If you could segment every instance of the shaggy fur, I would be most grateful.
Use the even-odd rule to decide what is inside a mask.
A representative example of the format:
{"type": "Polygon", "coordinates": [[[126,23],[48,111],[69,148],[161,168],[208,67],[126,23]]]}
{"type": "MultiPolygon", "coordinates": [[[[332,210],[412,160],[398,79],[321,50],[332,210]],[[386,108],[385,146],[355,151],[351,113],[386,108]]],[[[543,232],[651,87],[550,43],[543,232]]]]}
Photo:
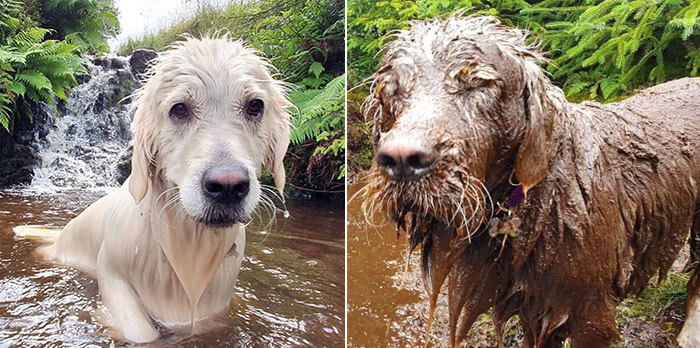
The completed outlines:
{"type": "MultiPolygon", "coordinates": [[[[619,335],[615,320],[615,307],[625,297],[639,293],[655,274],[663,279],[692,230],[693,239],[700,228],[697,208],[700,195],[700,155],[697,151],[700,138],[700,79],[681,79],[646,90],[623,102],[603,105],[596,103],[570,104],[538,65],[544,59],[535,47],[526,45],[526,32],[504,27],[493,17],[459,17],[413,23],[411,30],[398,32],[395,40],[387,46],[366,104],[366,114],[374,118],[374,138],[376,152],[399,142],[432,150],[437,157],[429,172],[416,181],[392,180],[378,164],[374,166],[364,191],[366,215],[371,218],[382,209],[393,223],[409,232],[409,251],[422,244],[423,277],[433,310],[442,284],[448,283],[451,346],[458,346],[478,316],[492,308],[498,329],[511,317],[518,314],[524,330],[524,347],[561,347],[567,337],[574,348],[608,347],[619,335]],[[511,209],[504,206],[517,189],[525,194],[524,200],[511,209]]],[[[700,347],[700,301],[699,274],[696,270],[688,286],[688,318],[678,340],[683,347],[700,347]]],[[[692,239],[693,261],[698,251],[696,240],[692,239]]]]}
{"type": "MultiPolygon", "coordinates": [[[[205,326],[198,323],[205,319],[228,309],[243,256],[245,240],[245,226],[259,202],[274,208],[271,201],[272,189],[264,187],[257,181],[264,163],[273,176],[280,193],[285,183],[283,160],[289,141],[289,117],[285,109],[291,105],[285,97],[283,84],[271,77],[268,63],[242,44],[225,38],[199,40],[190,38],[160,55],[151,69],[146,83],[136,95],[136,111],[132,127],[135,135],[131,175],[121,188],[99,200],[66,225],[54,243],[38,251],[48,259],[72,266],[97,276],[101,298],[109,312],[109,323],[127,339],[136,342],[153,341],[159,337],[158,327],[176,328],[183,327],[200,332],[205,326]],[[215,202],[204,194],[203,178],[208,169],[235,165],[250,178],[248,195],[235,203],[215,202]],[[250,116],[246,108],[255,98],[264,101],[264,111],[250,116]],[[189,111],[180,118],[173,117],[174,105],[184,104],[189,111]]],[[[20,228],[15,231],[23,235],[42,235],[41,229],[20,228]]]]}

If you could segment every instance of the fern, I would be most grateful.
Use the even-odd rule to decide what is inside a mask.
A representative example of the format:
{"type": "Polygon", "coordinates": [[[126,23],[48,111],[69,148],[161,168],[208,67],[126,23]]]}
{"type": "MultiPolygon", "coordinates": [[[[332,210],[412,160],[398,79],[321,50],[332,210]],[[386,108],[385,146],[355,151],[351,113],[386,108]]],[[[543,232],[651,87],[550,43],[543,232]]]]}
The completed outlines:
{"type": "Polygon", "coordinates": [[[53,29],[51,39],[63,40],[76,46],[83,52],[90,53],[107,52],[109,48],[107,38],[115,35],[119,28],[119,24],[116,12],[110,0],[43,0],[42,14],[44,26],[53,29]]]}
{"type": "MultiPolygon", "coordinates": [[[[13,129],[14,119],[18,114],[19,109],[30,110],[26,107],[20,108],[20,104],[42,102],[46,102],[54,106],[54,98],[66,99],[69,88],[78,84],[74,76],[86,73],[82,59],[75,53],[78,47],[62,41],[52,40],[46,40],[46,36],[52,33],[52,30],[31,26],[21,28],[15,25],[17,17],[12,16],[19,12],[18,1],[12,0],[0,0],[0,4],[16,12],[5,12],[0,16],[1,28],[10,28],[0,36],[0,125],[9,132],[13,129]]],[[[31,113],[24,116],[31,118],[31,113]]]]}
{"type": "MultiPolygon", "coordinates": [[[[345,147],[344,129],[345,125],[344,112],[345,81],[346,75],[344,74],[333,79],[322,89],[311,89],[296,91],[290,94],[290,98],[299,111],[298,115],[292,119],[293,126],[290,141],[294,144],[301,144],[311,140],[317,142],[331,142],[324,146],[319,144],[314,151],[313,155],[320,154],[325,155],[332,152],[334,157],[344,157],[345,147]]],[[[339,168],[340,175],[339,180],[344,174],[344,167],[339,168]]]]}
{"type": "Polygon", "coordinates": [[[523,2],[519,0],[439,1],[418,0],[413,2],[389,1],[348,0],[348,54],[350,61],[350,81],[358,83],[374,71],[379,58],[378,51],[392,38],[387,35],[394,30],[408,28],[408,20],[442,17],[462,8],[464,14],[481,13],[496,15],[506,24],[531,30],[540,42],[540,47],[547,52],[553,64],[547,67],[559,85],[563,85],[567,96],[576,100],[592,98],[604,101],[616,98],[632,89],[685,76],[696,76],[700,67],[700,57],[698,43],[700,39],[700,0],[551,0],[523,2]]]}
{"type": "Polygon", "coordinates": [[[550,50],[555,63],[559,68],[550,67],[550,71],[563,83],[568,96],[581,95],[582,81],[571,82],[573,76],[582,77],[576,73],[588,71],[593,79],[585,80],[589,87],[589,93],[584,97],[605,100],[610,100],[627,91],[630,86],[643,86],[649,83],[661,83],[673,78],[695,74],[693,65],[696,58],[686,50],[684,42],[694,35],[700,1],[663,0],[645,1],[605,0],[595,5],[589,6],[580,16],[569,18],[570,26],[551,26],[545,35],[544,44],[545,48],[550,50]],[[547,40],[556,36],[556,40],[547,40]]]}
{"type": "Polygon", "coordinates": [[[51,82],[42,72],[34,70],[25,70],[16,74],[14,78],[16,82],[23,83],[26,87],[37,90],[51,90],[51,82]]]}

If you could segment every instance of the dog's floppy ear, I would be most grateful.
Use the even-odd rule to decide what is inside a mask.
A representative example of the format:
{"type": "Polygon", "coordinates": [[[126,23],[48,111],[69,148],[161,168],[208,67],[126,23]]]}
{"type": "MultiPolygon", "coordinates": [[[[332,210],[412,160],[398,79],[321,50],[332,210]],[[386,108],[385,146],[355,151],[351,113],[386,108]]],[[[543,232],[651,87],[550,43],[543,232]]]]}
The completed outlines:
{"type": "Polygon", "coordinates": [[[524,90],[522,95],[527,118],[526,130],[518,152],[515,168],[515,173],[524,193],[543,180],[547,175],[551,153],[553,147],[552,140],[554,126],[557,114],[561,105],[561,101],[554,100],[552,95],[547,92],[555,88],[537,65],[531,61],[526,61],[523,75],[524,90]]]}
{"type": "Polygon", "coordinates": [[[277,135],[271,148],[273,152],[270,156],[271,163],[266,164],[266,166],[274,178],[275,185],[282,196],[286,180],[285,168],[284,167],[283,160],[287,151],[290,140],[290,132],[288,126],[285,125],[284,129],[277,135]]]}
{"type": "Polygon", "coordinates": [[[149,184],[152,174],[152,145],[151,137],[153,136],[146,131],[147,127],[142,124],[145,122],[144,117],[139,110],[135,115],[133,124],[134,138],[131,174],[129,178],[129,191],[138,205],[148,191],[149,184]]]}
{"type": "Polygon", "coordinates": [[[286,181],[286,176],[283,161],[289,145],[290,139],[290,116],[287,110],[295,106],[285,97],[283,90],[283,85],[279,84],[275,88],[271,94],[275,102],[272,109],[273,117],[269,132],[270,135],[267,155],[265,157],[265,166],[269,172],[273,175],[275,185],[279,192],[283,196],[283,191],[286,181]]]}

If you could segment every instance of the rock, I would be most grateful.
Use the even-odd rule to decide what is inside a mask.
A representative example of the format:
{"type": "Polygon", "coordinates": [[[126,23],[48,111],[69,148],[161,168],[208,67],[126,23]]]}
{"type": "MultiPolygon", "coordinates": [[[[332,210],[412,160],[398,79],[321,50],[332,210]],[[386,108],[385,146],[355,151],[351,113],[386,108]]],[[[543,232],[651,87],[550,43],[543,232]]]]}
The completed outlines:
{"type": "Polygon", "coordinates": [[[126,62],[124,58],[122,57],[117,56],[115,57],[111,57],[110,60],[110,69],[116,70],[120,70],[126,68],[126,62]]]}
{"type": "Polygon", "coordinates": [[[116,178],[119,184],[123,184],[126,179],[130,176],[131,170],[131,160],[133,152],[133,142],[131,142],[127,148],[120,156],[120,158],[116,165],[116,178]]]}
{"type": "MultiPolygon", "coordinates": [[[[14,152],[20,156],[24,155],[28,157],[18,157],[0,160],[0,187],[15,185],[22,185],[31,183],[33,175],[33,166],[39,160],[31,154],[28,155],[24,152],[28,149],[24,148],[14,152]]],[[[20,145],[15,145],[19,147],[20,145]]]]}
{"type": "Polygon", "coordinates": [[[145,49],[136,49],[132,54],[130,60],[131,71],[134,76],[137,80],[141,80],[142,76],[148,69],[150,61],[157,57],[158,55],[156,51],[145,49]]]}

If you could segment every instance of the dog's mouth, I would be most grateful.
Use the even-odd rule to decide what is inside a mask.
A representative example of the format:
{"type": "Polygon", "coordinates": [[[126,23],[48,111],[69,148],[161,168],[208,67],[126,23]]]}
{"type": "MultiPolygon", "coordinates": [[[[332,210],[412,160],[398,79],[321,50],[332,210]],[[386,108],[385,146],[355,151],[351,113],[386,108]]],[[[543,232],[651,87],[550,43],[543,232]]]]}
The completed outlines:
{"type": "Polygon", "coordinates": [[[192,219],[198,222],[202,223],[209,227],[222,228],[230,227],[237,223],[248,223],[251,219],[251,214],[245,212],[240,206],[230,206],[218,204],[213,204],[206,208],[206,209],[202,215],[192,219]]]}
{"type": "Polygon", "coordinates": [[[425,222],[438,223],[445,228],[454,230],[458,236],[468,236],[484,223],[487,216],[493,209],[490,196],[488,192],[480,180],[462,173],[458,170],[451,175],[443,177],[432,173],[418,181],[396,181],[389,178],[380,171],[374,171],[370,174],[369,182],[364,188],[363,194],[364,198],[363,209],[370,222],[381,212],[387,217],[389,223],[396,225],[397,229],[405,229],[407,217],[425,222]]]}

